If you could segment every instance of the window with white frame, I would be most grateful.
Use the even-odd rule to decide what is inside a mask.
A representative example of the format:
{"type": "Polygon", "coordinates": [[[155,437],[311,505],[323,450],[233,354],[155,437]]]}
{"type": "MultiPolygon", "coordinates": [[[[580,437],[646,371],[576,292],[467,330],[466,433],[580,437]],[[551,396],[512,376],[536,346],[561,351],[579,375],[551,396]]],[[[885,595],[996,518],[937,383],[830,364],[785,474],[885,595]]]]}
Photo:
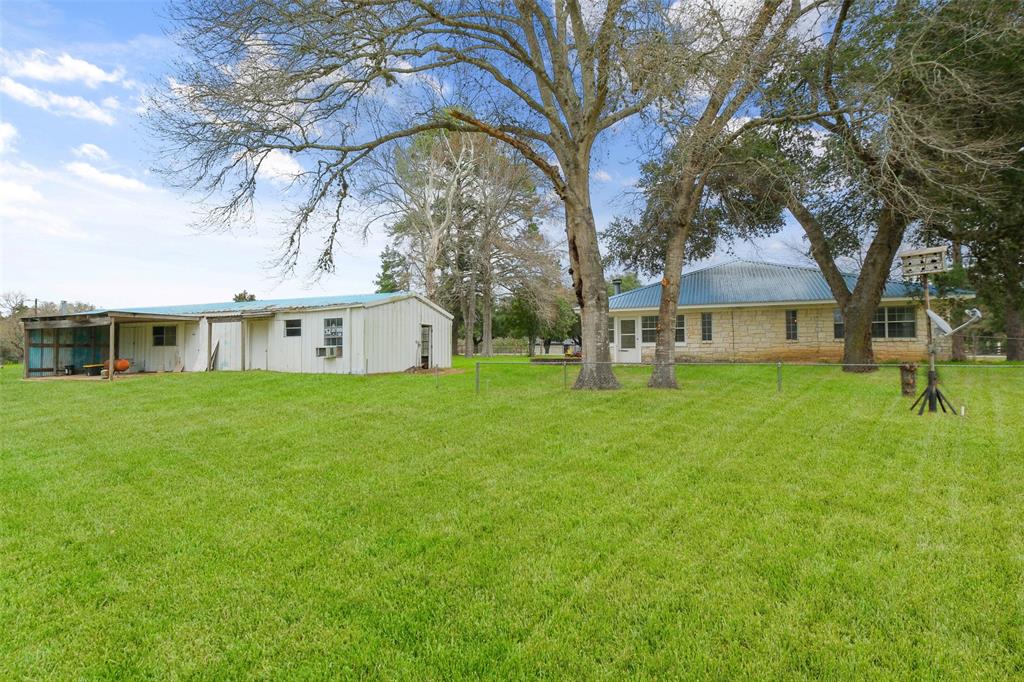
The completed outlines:
{"type": "Polygon", "coordinates": [[[641,321],[641,340],[645,343],[652,343],[656,342],[657,332],[657,326],[658,316],[642,316],[641,321]]]}
{"type": "Polygon", "coordinates": [[[675,343],[686,343],[685,315],[676,315],[675,336],[675,343]]]}
{"type": "Polygon", "coordinates": [[[701,335],[702,341],[713,341],[713,330],[712,313],[706,312],[701,314],[701,335]]]}
{"type": "Polygon", "coordinates": [[[607,319],[608,323],[607,326],[608,344],[615,344],[615,318],[609,315],[607,319]]]}
{"type": "Polygon", "coordinates": [[[785,330],[786,340],[798,340],[798,335],[797,310],[785,310],[785,330]]]}
{"type": "Polygon", "coordinates": [[[284,337],[297,337],[301,336],[301,319],[290,319],[288,320],[284,320],[284,337]]]}
{"type": "Polygon", "coordinates": [[[152,329],[152,345],[155,347],[169,347],[176,346],[176,326],[154,326],[152,329]]]}
{"type": "Polygon", "coordinates": [[[343,318],[326,318],[324,321],[324,347],[337,347],[339,355],[343,345],[343,318]]]}
{"type": "Polygon", "coordinates": [[[872,338],[916,338],[916,310],[912,307],[880,307],[876,311],[872,324],[872,338]]]}
{"type": "Polygon", "coordinates": [[[833,312],[833,327],[834,339],[843,339],[845,336],[845,324],[842,312],[839,308],[835,308],[833,312]]]}

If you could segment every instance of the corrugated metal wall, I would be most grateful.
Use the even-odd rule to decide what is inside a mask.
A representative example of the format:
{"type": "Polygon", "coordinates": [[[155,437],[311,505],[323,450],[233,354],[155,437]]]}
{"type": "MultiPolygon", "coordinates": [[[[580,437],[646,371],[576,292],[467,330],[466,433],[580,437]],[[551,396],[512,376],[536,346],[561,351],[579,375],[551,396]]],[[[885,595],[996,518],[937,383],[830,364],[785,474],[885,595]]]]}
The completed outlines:
{"type": "Polygon", "coordinates": [[[159,325],[147,323],[123,323],[118,325],[119,332],[118,357],[131,360],[133,370],[150,372],[161,371],[173,371],[180,364],[185,364],[189,356],[197,326],[195,323],[173,322],[159,325]],[[176,346],[157,347],[153,346],[153,326],[176,326],[176,346]]]}
{"type": "MultiPolygon", "coordinates": [[[[419,366],[421,325],[429,325],[432,329],[434,367],[451,367],[451,319],[413,297],[365,308],[359,307],[278,314],[266,321],[250,320],[246,340],[246,368],[263,368],[265,356],[266,369],[282,372],[352,374],[396,372],[419,366]],[[325,346],[324,329],[326,319],[342,318],[343,324],[343,342],[340,358],[317,357],[316,348],[325,346]],[[301,320],[301,335],[285,336],[285,320],[301,320]],[[262,324],[266,325],[266,351],[256,337],[262,324]]],[[[153,347],[153,323],[121,324],[120,357],[130,358],[138,371],[172,371],[181,363],[187,371],[204,371],[206,367],[207,322],[167,323],[177,328],[177,345],[172,347],[153,347]]],[[[241,322],[214,322],[212,329],[212,345],[218,345],[216,369],[220,371],[241,369],[241,322]]]]}
{"type": "MultiPolygon", "coordinates": [[[[179,364],[183,364],[186,371],[204,371],[206,367],[206,342],[207,326],[205,321],[168,323],[159,325],[151,323],[120,323],[119,356],[131,360],[134,368],[140,371],[173,371],[179,364]],[[177,330],[176,346],[153,347],[153,326],[174,326],[177,330]]],[[[213,344],[219,343],[216,366],[217,370],[237,370],[241,369],[240,322],[223,322],[213,324],[213,344]]]]}
{"type": "MultiPolygon", "coordinates": [[[[215,369],[223,371],[237,371],[241,369],[241,322],[236,321],[232,322],[215,322],[212,326],[212,344],[218,348],[215,369]]],[[[205,354],[205,345],[203,351],[205,354]]]]}
{"type": "Polygon", "coordinates": [[[278,313],[269,322],[267,351],[268,369],[276,371],[303,373],[333,373],[337,374],[358,373],[362,365],[362,349],[361,345],[363,316],[364,311],[359,307],[339,310],[320,310],[311,312],[278,313]],[[342,357],[326,358],[316,356],[316,348],[325,346],[324,319],[342,318],[343,322],[343,342],[341,348],[342,357]],[[300,336],[285,336],[285,320],[301,320],[301,332],[300,336]]]}
{"type": "Polygon", "coordinates": [[[420,365],[420,349],[421,325],[432,326],[433,348],[433,365],[442,368],[451,367],[451,319],[417,299],[410,298],[389,303],[373,306],[366,308],[367,322],[365,345],[368,373],[403,371],[420,365]]]}

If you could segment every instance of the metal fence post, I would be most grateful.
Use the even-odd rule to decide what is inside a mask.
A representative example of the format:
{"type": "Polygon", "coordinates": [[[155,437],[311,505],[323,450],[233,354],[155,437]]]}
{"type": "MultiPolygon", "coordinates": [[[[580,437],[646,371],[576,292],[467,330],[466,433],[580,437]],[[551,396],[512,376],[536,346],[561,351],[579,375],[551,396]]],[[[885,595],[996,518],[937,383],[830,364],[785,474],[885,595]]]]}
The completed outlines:
{"type": "Polygon", "coordinates": [[[777,365],[777,392],[780,393],[782,392],[782,362],[778,360],[777,365]]]}
{"type": "Polygon", "coordinates": [[[563,389],[567,389],[567,361],[563,360],[562,367],[563,365],[563,389]]]}
{"type": "Polygon", "coordinates": [[[480,363],[479,361],[475,363],[475,390],[478,395],[480,391],[480,363]]]}

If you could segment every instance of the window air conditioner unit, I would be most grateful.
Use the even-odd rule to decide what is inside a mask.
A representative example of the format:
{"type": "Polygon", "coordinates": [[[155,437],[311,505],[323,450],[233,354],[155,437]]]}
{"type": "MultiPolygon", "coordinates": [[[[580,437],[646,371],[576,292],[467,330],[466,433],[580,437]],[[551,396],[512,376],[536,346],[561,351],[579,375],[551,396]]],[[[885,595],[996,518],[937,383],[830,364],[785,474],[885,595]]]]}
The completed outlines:
{"type": "Polygon", "coordinates": [[[316,356],[326,358],[335,358],[340,356],[339,348],[335,347],[316,347],[316,356]]]}

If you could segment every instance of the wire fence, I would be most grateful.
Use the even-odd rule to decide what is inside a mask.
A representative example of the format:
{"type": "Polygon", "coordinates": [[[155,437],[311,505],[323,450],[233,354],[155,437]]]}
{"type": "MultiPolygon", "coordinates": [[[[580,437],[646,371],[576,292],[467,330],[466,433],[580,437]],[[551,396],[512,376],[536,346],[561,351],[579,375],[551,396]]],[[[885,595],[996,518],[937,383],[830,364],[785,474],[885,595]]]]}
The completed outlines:
{"type": "MultiPolygon", "coordinates": [[[[781,396],[809,391],[840,392],[852,381],[866,383],[880,395],[919,395],[928,385],[928,362],[858,365],[821,362],[709,362],[676,363],[675,370],[679,388],[692,391],[735,391],[741,394],[775,394],[781,396]],[[849,368],[865,370],[862,374],[843,371],[849,368]]],[[[569,360],[540,362],[476,361],[472,367],[474,392],[479,395],[494,391],[522,393],[526,391],[571,391],[581,370],[581,363],[569,360]]],[[[941,362],[936,364],[940,383],[956,398],[957,411],[962,411],[973,398],[988,398],[1000,392],[1009,384],[1019,386],[1024,396],[1024,364],[1006,363],[963,363],[941,362]]],[[[595,363],[608,366],[622,389],[646,389],[654,367],[653,363],[595,363]]]]}
{"type": "Polygon", "coordinates": [[[963,338],[965,352],[968,357],[974,359],[1005,356],[1009,342],[1015,341],[1024,345],[1024,338],[1010,337],[1003,335],[993,335],[969,334],[963,338]]]}
{"type": "MultiPolygon", "coordinates": [[[[1003,335],[979,334],[966,334],[961,338],[965,355],[970,359],[985,359],[1005,356],[1008,343],[1012,341],[1024,342],[1024,338],[1010,337],[1003,335]]],[[[495,356],[529,356],[530,346],[524,338],[497,337],[492,340],[491,353],[495,356]]],[[[560,340],[536,340],[533,347],[533,355],[562,355],[566,348],[577,348],[573,343],[568,345],[560,340]]],[[[454,348],[455,355],[465,355],[465,339],[458,339],[454,348]]],[[[474,343],[474,352],[478,354],[481,350],[481,343],[474,343]]]]}

